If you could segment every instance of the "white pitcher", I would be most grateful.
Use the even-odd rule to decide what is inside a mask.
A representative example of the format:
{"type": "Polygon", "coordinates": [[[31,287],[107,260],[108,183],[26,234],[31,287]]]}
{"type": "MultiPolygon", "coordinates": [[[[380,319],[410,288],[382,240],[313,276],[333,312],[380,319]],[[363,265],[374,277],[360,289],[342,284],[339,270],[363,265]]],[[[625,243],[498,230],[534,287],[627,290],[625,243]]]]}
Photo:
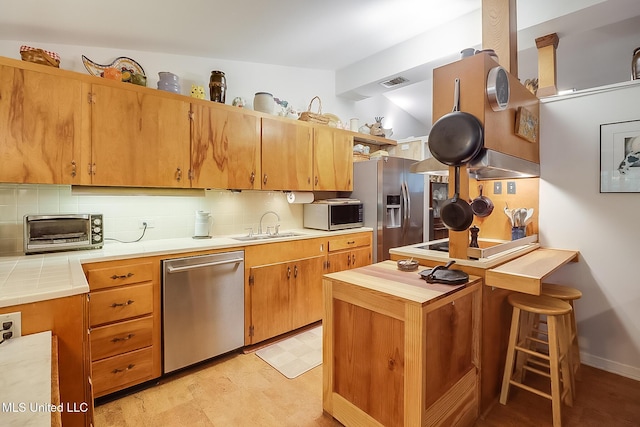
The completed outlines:
{"type": "Polygon", "coordinates": [[[205,211],[199,210],[195,212],[195,223],[194,238],[205,238],[210,237],[210,228],[212,220],[211,213],[205,211]]]}

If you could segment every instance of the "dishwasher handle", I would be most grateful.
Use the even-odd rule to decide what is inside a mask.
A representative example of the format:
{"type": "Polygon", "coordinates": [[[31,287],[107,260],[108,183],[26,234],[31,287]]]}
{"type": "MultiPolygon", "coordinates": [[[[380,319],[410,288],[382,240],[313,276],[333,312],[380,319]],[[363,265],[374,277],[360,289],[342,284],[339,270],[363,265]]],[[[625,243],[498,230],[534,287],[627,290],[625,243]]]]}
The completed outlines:
{"type": "Polygon", "coordinates": [[[236,264],[244,261],[244,258],[235,258],[227,260],[211,262],[185,266],[181,267],[174,267],[170,266],[166,269],[168,273],[174,273],[196,269],[200,268],[220,265],[229,264],[236,264]]]}

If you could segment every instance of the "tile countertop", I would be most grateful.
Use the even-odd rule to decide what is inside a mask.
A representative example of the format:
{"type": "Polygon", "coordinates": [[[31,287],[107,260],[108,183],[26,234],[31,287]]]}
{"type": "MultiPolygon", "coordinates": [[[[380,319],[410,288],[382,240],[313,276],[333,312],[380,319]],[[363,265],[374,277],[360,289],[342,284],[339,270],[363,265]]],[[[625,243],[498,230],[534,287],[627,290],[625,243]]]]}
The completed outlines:
{"type": "Polygon", "coordinates": [[[0,368],[2,372],[0,379],[0,402],[2,402],[2,409],[0,413],[0,424],[4,426],[51,426],[52,403],[51,396],[51,366],[52,336],[50,331],[10,339],[0,345],[0,368]]]}
{"type": "Polygon", "coordinates": [[[297,229],[282,231],[280,233],[291,232],[298,234],[297,236],[251,241],[239,241],[230,236],[215,237],[208,239],[181,238],[144,241],[133,243],[118,243],[106,242],[102,249],[44,254],[7,256],[0,258],[0,308],[80,294],[89,292],[89,287],[81,267],[82,263],[116,260],[144,256],[173,255],[193,251],[244,247],[252,245],[331,236],[373,230],[367,227],[328,232],[319,230],[305,229],[297,229]]]}

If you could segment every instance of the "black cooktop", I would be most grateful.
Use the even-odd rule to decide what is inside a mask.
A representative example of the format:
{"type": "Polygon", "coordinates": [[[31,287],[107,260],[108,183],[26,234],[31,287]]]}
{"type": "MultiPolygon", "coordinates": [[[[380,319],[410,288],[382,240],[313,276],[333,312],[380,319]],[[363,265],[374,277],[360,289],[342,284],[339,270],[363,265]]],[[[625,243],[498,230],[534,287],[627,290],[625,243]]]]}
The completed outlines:
{"type": "Polygon", "coordinates": [[[421,246],[415,247],[418,249],[433,250],[437,251],[448,252],[449,250],[449,243],[448,241],[446,242],[442,242],[421,246]]]}

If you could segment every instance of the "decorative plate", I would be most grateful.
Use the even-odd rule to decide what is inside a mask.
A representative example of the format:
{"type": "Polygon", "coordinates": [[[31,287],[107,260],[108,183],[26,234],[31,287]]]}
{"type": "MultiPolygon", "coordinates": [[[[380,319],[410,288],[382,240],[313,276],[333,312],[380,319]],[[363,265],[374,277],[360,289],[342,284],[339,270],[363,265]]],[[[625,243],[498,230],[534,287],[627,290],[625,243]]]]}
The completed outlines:
{"type": "Polygon", "coordinates": [[[99,64],[87,58],[86,56],[82,55],[82,60],[85,67],[90,74],[97,77],[102,77],[105,68],[115,68],[123,72],[123,73],[128,72],[131,74],[138,74],[146,77],[146,76],[142,67],[139,63],[132,59],[127,57],[119,57],[109,64],[99,64]]]}

